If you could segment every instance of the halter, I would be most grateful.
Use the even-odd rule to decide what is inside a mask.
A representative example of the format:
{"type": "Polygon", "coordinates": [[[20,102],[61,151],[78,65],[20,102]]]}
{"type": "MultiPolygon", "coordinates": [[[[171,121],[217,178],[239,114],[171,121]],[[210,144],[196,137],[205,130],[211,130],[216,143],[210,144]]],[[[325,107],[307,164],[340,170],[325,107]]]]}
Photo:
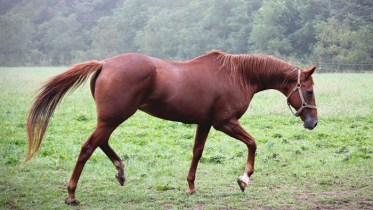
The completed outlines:
{"type": "Polygon", "coordinates": [[[301,83],[300,79],[301,75],[301,70],[298,70],[298,78],[297,83],[293,90],[291,92],[287,97],[287,103],[292,114],[298,117],[303,110],[303,109],[307,108],[312,109],[316,109],[317,111],[317,107],[312,105],[307,104],[305,101],[303,96],[301,92],[301,83]],[[291,108],[291,106],[289,100],[290,96],[297,90],[298,90],[302,104],[298,111],[297,110],[295,114],[291,108]]]}

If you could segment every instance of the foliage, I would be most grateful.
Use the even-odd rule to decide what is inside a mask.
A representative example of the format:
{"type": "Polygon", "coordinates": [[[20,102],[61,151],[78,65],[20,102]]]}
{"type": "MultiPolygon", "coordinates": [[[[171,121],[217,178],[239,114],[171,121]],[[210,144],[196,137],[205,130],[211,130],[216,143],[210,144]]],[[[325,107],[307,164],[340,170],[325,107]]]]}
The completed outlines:
{"type": "Polygon", "coordinates": [[[33,32],[33,28],[30,21],[18,14],[9,13],[1,16],[0,17],[0,65],[5,66],[19,65],[23,65],[28,62],[30,62],[30,54],[33,51],[29,49],[33,46],[30,43],[32,38],[33,32]]]}
{"type": "Polygon", "coordinates": [[[292,1],[288,0],[286,1],[267,1],[267,3],[262,6],[254,18],[254,24],[249,41],[257,51],[265,53],[278,55],[291,53],[293,50],[289,37],[287,36],[292,29],[287,24],[295,25],[294,20],[299,18],[296,12],[294,14],[293,7],[295,3],[292,1]],[[284,21],[288,18],[293,20],[291,21],[284,21]]]}
{"type": "Polygon", "coordinates": [[[324,22],[318,23],[316,27],[317,35],[318,42],[316,43],[315,52],[322,57],[322,59],[329,61],[343,62],[350,63],[372,63],[373,59],[371,55],[373,54],[373,28],[370,26],[356,26],[353,21],[349,16],[342,22],[337,19],[333,17],[324,22]]]}
{"type": "Polygon", "coordinates": [[[46,28],[45,35],[41,41],[41,51],[48,55],[48,59],[47,64],[54,65],[61,65],[59,64],[68,65],[74,61],[74,54],[79,53],[79,51],[83,51],[86,50],[85,36],[81,29],[81,25],[76,19],[75,15],[69,15],[68,17],[60,16],[55,16],[47,23],[46,28]],[[75,36],[80,32],[81,36],[75,36]]]}
{"type": "Polygon", "coordinates": [[[315,0],[233,0],[180,1],[160,0],[149,1],[141,0],[89,0],[85,1],[63,0],[50,1],[44,0],[22,0],[12,1],[0,0],[2,7],[0,11],[0,66],[41,65],[66,65],[92,59],[100,60],[126,52],[137,52],[169,60],[188,60],[215,49],[230,53],[259,53],[272,54],[286,60],[296,60],[307,65],[319,62],[362,63],[372,63],[373,51],[372,37],[373,31],[373,3],[369,0],[337,0],[333,1],[315,0]]]}

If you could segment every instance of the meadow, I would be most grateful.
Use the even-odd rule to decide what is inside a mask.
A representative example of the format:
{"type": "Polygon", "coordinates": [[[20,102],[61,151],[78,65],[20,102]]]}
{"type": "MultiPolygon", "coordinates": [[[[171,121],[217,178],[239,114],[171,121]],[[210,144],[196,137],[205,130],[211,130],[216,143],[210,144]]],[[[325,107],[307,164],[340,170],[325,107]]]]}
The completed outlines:
{"type": "Polygon", "coordinates": [[[76,193],[77,199],[81,202],[78,207],[65,205],[64,200],[67,195],[66,186],[75,165],[81,146],[94,129],[96,123],[95,104],[89,90],[88,83],[67,97],[55,112],[38,154],[27,163],[23,163],[27,149],[26,117],[36,90],[46,78],[62,72],[66,68],[56,68],[46,67],[40,68],[28,67],[26,68],[0,68],[0,209],[317,209],[373,209],[373,93],[373,74],[314,74],[315,92],[318,109],[319,122],[317,127],[311,131],[304,129],[301,120],[292,116],[286,105],[286,98],[277,91],[265,91],[255,95],[250,107],[240,121],[243,126],[256,140],[258,146],[255,171],[245,192],[241,192],[236,182],[237,177],[241,176],[246,163],[247,149],[244,144],[218,131],[212,129],[207,140],[205,150],[197,170],[196,183],[199,194],[189,195],[184,192],[187,188],[186,176],[190,166],[196,126],[157,119],[139,111],[112,133],[109,143],[125,163],[127,180],[122,188],[115,178],[116,168],[101,150],[97,149],[87,163],[80,179],[76,193]]]}

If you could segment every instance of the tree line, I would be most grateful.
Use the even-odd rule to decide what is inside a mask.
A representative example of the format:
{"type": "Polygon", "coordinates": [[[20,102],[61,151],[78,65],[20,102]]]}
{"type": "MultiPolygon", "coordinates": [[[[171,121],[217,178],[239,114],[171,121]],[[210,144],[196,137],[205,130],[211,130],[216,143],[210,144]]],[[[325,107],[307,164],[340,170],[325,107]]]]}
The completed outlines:
{"type": "Polygon", "coordinates": [[[31,65],[35,66],[66,65],[93,59],[100,60],[128,52],[138,52],[151,56],[169,60],[188,60],[215,49],[232,54],[249,53],[260,53],[273,55],[296,64],[314,64],[319,62],[340,63],[373,63],[373,1],[369,0],[203,0],[90,0],[12,0],[0,0],[2,6],[0,10],[0,66],[12,66],[31,65]]]}

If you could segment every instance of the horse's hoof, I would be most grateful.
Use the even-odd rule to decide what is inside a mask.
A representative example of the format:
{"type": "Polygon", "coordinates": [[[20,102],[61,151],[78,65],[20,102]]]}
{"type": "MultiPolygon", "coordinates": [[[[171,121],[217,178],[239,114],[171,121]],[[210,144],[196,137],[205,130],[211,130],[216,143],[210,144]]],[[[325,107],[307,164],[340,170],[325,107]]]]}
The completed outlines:
{"type": "Polygon", "coordinates": [[[65,200],[65,202],[66,204],[75,206],[79,204],[79,202],[75,199],[76,198],[72,199],[69,197],[68,196],[65,200]]]}
{"type": "Polygon", "coordinates": [[[115,176],[116,177],[118,181],[121,185],[122,186],[123,186],[125,181],[125,177],[120,176],[119,172],[118,174],[117,172],[115,176]]]}
{"type": "Polygon", "coordinates": [[[247,183],[246,183],[240,179],[238,179],[237,182],[242,192],[244,192],[247,185],[247,183]]]}
{"type": "Polygon", "coordinates": [[[195,190],[191,190],[189,189],[184,191],[186,192],[186,193],[191,195],[196,194],[198,194],[198,192],[195,188],[195,190]]]}

